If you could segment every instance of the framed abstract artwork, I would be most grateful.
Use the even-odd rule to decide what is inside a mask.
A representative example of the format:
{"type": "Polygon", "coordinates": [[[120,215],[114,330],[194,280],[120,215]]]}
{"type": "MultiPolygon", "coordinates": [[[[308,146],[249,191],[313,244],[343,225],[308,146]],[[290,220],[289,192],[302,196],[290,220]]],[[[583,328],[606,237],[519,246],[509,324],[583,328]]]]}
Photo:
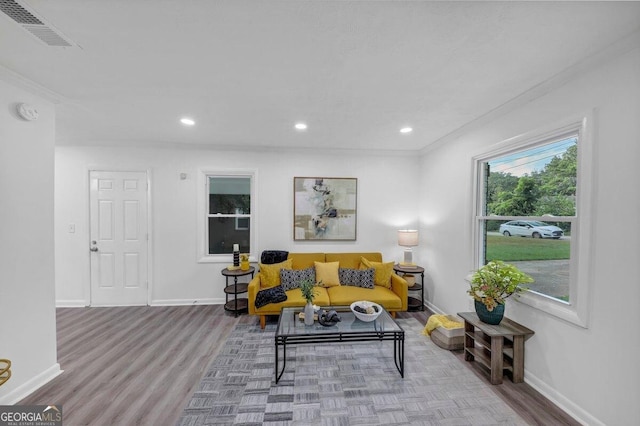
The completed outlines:
{"type": "Polygon", "coordinates": [[[357,196],[357,178],[294,177],[294,240],[315,240],[356,241],[357,196]]]}

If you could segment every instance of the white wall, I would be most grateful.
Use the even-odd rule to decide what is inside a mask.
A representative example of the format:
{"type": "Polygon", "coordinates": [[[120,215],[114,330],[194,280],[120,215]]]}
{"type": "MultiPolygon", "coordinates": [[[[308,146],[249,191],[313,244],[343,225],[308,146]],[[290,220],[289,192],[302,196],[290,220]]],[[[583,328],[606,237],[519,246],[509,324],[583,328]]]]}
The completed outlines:
{"type": "Polygon", "coordinates": [[[595,179],[594,204],[592,286],[588,329],[581,328],[515,301],[507,303],[507,315],[537,332],[526,344],[525,379],[587,424],[625,425],[636,424],[640,415],[640,368],[637,360],[640,349],[640,332],[635,328],[640,322],[640,220],[640,166],[640,49],[636,49],[570,81],[539,98],[430,152],[423,158],[421,172],[421,232],[427,243],[418,247],[427,269],[427,291],[429,303],[441,311],[452,313],[469,310],[468,284],[463,280],[473,267],[471,240],[472,196],[472,157],[489,146],[515,136],[547,126],[551,123],[595,109],[595,139],[596,149],[592,173],[595,179]]]}
{"type": "Polygon", "coordinates": [[[53,231],[54,199],[54,127],[55,112],[52,104],[38,97],[0,81],[0,328],[0,357],[12,360],[12,376],[0,389],[0,404],[10,404],[14,403],[59,373],[61,368],[57,365],[54,283],[54,235],[53,231]],[[16,114],[16,104],[22,102],[32,104],[40,111],[40,118],[30,123],[21,119],[16,114]]]}
{"type": "Polygon", "coordinates": [[[56,262],[56,299],[59,306],[81,306],[89,303],[89,265],[88,170],[93,168],[150,170],[152,226],[151,304],[191,303],[224,303],[224,278],[219,271],[232,262],[209,264],[197,263],[197,174],[199,169],[255,169],[257,173],[257,209],[254,230],[257,234],[257,256],[263,249],[278,249],[307,252],[346,251],[381,251],[385,259],[398,260],[403,254],[397,243],[396,229],[418,225],[417,177],[419,173],[419,159],[414,155],[371,155],[361,152],[336,152],[327,154],[320,151],[298,152],[237,152],[182,148],[153,148],[57,147],[55,156],[56,168],[55,176],[56,200],[55,208],[56,262]],[[293,242],[293,180],[295,176],[357,177],[358,181],[357,241],[353,242],[293,242]],[[75,224],[75,233],[67,233],[68,224],[75,224]],[[180,173],[187,173],[187,180],[180,180],[180,173]]]}

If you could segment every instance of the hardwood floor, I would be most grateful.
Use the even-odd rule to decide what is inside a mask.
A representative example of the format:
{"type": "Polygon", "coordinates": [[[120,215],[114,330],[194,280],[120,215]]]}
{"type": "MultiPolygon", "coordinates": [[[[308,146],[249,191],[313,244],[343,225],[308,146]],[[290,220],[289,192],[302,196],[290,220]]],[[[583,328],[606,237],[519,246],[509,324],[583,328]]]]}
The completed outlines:
{"type": "Polygon", "coordinates": [[[85,308],[57,309],[58,358],[63,374],[24,400],[21,404],[63,404],[64,425],[173,425],[187,400],[193,392],[207,366],[214,357],[220,344],[239,320],[226,314],[222,305],[209,306],[85,308]]]}
{"type": "MultiPolygon", "coordinates": [[[[224,311],[222,304],[202,306],[86,308],[57,308],[58,360],[64,373],[25,399],[19,404],[63,404],[64,425],[174,425],[209,364],[215,357],[221,344],[236,323],[258,324],[258,318],[246,315],[236,318],[224,311]]],[[[575,421],[548,401],[526,384],[514,384],[506,380],[502,385],[491,387],[494,391],[532,425],[579,425],[575,421]]],[[[425,312],[399,313],[400,318],[415,317],[425,324],[429,314],[425,312]]],[[[486,373],[472,363],[465,363],[477,374],[486,378],[486,373]]],[[[457,357],[464,362],[461,352],[457,357]]]]}
{"type": "MultiPolygon", "coordinates": [[[[526,383],[521,383],[515,384],[506,378],[502,384],[491,386],[491,390],[499,396],[529,424],[534,425],[547,426],[552,425],[557,426],[564,425],[579,426],[580,423],[567,414],[526,383]]],[[[453,351],[459,360],[463,363],[477,375],[489,383],[490,381],[490,373],[476,362],[466,362],[464,359],[464,353],[461,349],[460,351],[453,351]]],[[[402,318],[413,317],[418,319],[425,325],[431,312],[425,311],[423,312],[417,312],[399,313],[397,317],[402,318]]]]}

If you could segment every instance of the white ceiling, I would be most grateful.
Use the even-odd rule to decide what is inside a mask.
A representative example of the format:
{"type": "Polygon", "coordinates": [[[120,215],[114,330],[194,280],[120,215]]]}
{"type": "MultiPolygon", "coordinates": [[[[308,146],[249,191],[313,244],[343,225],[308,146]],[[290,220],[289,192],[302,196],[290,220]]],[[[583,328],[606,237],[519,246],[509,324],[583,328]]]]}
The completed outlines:
{"type": "Polygon", "coordinates": [[[222,147],[237,146],[299,148],[309,147],[411,150],[422,149],[640,29],[640,2],[507,2],[351,1],[148,0],[19,0],[40,17],[81,47],[50,47],[37,40],[2,13],[0,19],[0,75],[17,75],[54,93],[59,98],[56,143],[61,145],[134,144],[201,144],[222,147]],[[185,128],[178,121],[185,114],[198,121],[195,127],[185,128]],[[296,121],[308,122],[306,133],[293,130],[296,121]],[[415,132],[401,136],[399,129],[409,124],[415,132]]]}

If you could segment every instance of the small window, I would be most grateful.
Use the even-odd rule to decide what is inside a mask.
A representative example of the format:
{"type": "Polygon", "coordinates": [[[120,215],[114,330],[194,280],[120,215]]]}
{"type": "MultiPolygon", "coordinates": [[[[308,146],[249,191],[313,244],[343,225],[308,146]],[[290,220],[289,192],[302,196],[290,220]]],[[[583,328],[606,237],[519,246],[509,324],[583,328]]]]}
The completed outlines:
{"type": "Polygon", "coordinates": [[[251,193],[251,177],[243,176],[208,176],[208,201],[209,205],[207,218],[208,254],[212,255],[233,253],[233,245],[238,244],[241,252],[250,253],[251,193]]]}
{"type": "Polygon", "coordinates": [[[232,259],[233,247],[237,244],[241,253],[247,253],[253,258],[252,250],[255,246],[255,233],[253,229],[255,213],[255,201],[254,192],[256,171],[236,171],[200,170],[198,176],[198,210],[199,214],[198,227],[198,262],[206,263],[213,262],[229,263],[232,259]]]}

